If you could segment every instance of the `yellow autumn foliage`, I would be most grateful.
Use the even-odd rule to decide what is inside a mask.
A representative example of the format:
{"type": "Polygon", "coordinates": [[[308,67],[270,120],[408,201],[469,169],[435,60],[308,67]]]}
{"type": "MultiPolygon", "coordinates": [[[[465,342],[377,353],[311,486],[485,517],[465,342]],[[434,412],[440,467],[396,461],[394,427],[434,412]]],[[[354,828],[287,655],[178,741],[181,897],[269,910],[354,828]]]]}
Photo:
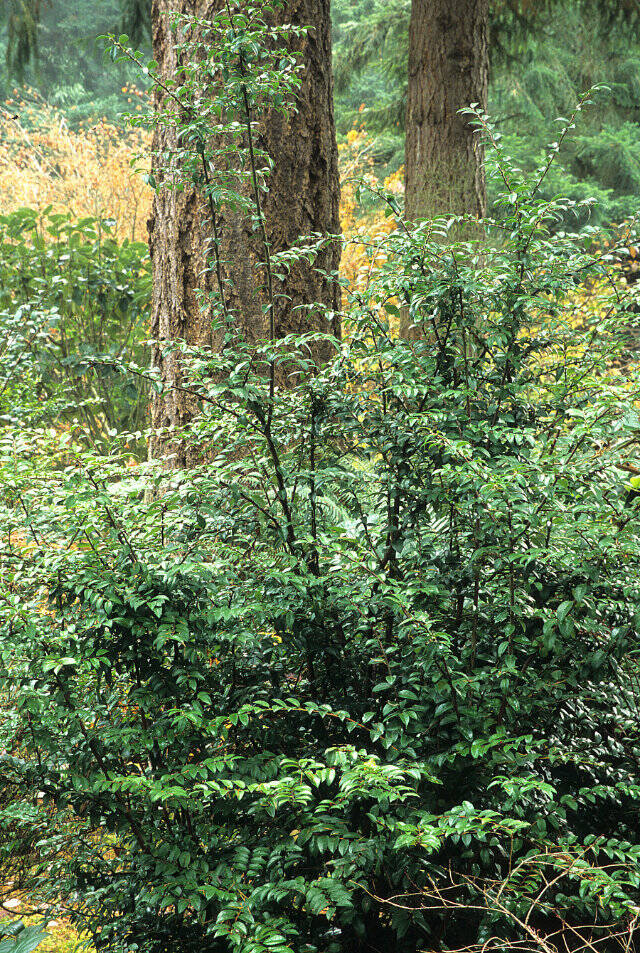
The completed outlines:
{"type": "MultiPolygon", "coordinates": [[[[22,206],[41,210],[51,206],[54,212],[71,212],[74,217],[104,217],[114,220],[113,232],[116,238],[143,241],[147,239],[146,223],[151,209],[152,190],[134,168],[136,157],[150,153],[149,133],[114,125],[103,118],[81,129],[71,129],[64,115],[42,99],[36,91],[29,90],[0,105],[0,206],[5,214],[22,206]]],[[[373,272],[385,259],[383,247],[385,239],[395,226],[393,218],[385,218],[381,211],[362,213],[357,197],[358,187],[376,189],[379,184],[373,170],[372,137],[362,128],[351,130],[339,150],[342,191],[340,214],[342,230],[346,241],[341,270],[353,291],[365,291],[373,272]]],[[[384,181],[385,190],[402,194],[402,169],[384,181]]]]}
{"type": "Polygon", "coordinates": [[[137,155],[148,152],[150,147],[148,135],[132,128],[123,129],[103,119],[79,130],[71,129],[63,115],[48,104],[34,91],[28,91],[23,98],[9,100],[0,107],[0,206],[5,214],[22,206],[41,210],[49,206],[56,212],[71,212],[76,218],[103,217],[114,220],[114,233],[117,238],[143,241],[147,239],[146,223],[150,212],[152,191],[132,165],[137,155]]]}
{"type": "MultiPolygon", "coordinates": [[[[340,271],[353,292],[364,292],[368,286],[373,272],[386,260],[384,245],[386,238],[396,227],[395,218],[386,218],[377,205],[375,212],[362,213],[357,196],[358,188],[378,190],[380,186],[374,172],[374,161],[372,157],[373,138],[363,129],[352,129],[339,149],[341,188],[340,219],[345,242],[340,271]]],[[[399,196],[403,194],[403,168],[384,180],[384,190],[399,196]]]]}
{"type": "MultiPolygon", "coordinates": [[[[373,211],[363,212],[358,199],[358,192],[363,189],[375,194],[380,194],[380,183],[374,172],[374,161],[372,155],[374,141],[364,128],[351,130],[343,143],[339,147],[341,186],[340,219],[345,242],[341,262],[341,274],[346,280],[349,293],[369,302],[369,289],[376,272],[384,265],[387,259],[387,238],[398,227],[395,215],[385,216],[380,200],[373,203],[373,211]]],[[[401,200],[404,192],[404,171],[402,167],[384,179],[383,191],[401,200]]],[[[395,320],[390,320],[391,331],[397,333],[399,329],[395,320]]],[[[349,336],[349,326],[343,329],[349,336]]],[[[388,304],[398,304],[394,299],[388,304]]]]}

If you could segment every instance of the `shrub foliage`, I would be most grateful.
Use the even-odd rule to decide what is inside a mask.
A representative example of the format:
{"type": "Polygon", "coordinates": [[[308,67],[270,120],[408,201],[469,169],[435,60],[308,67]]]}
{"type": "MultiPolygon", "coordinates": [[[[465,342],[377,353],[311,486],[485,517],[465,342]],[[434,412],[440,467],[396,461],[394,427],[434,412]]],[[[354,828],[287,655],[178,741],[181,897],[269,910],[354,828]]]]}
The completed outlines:
{"type": "Polygon", "coordinates": [[[147,389],[122,361],[146,362],[145,342],[150,292],[149,252],[146,245],[127,241],[120,243],[112,235],[113,220],[87,218],[74,220],[71,214],[54,213],[50,206],[41,212],[24,208],[0,217],[0,326],[4,343],[0,353],[0,408],[5,420],[26,428],[48,424],[63,426],[94,446],[105,446],[113,432],[134,431],[144,427],[147,389]]]}
{"type": "MultiPolygon", "coordinates": [[[[368,286],[355,288],[348,305],[349,339],[331,341],[335,357],[318,369],[308,357],[310,338],[247,342],[238,337],[224,308],[224,285],[205,305],[228,334],[221,354],[174,345],[200,412],[182,435],[203,448],[203,466],[178,474],[152,463],[134,469],[116,444],[108,455],[70,452],[47,467],[10,422],[3,429],[1,664],[2,682],[0,860],[34,897],[68,902],[78,926],[89,930],[98,949],[223,953],[341,953],[434,950],[631,950],[639,914],[638,809],[638,601],[640,544],[633,471],[639,425],[635,384],[626,372],[632,312],[608,275],[609,261],[586,253],[583,241],[549,232],[568,204],[538,199],[549,163],[526,179],[496,151],[503,214],[476,242],[447,243],[447,221],[406,227],[389,194],[390,229],[368,286]],[[576,306],[575,285],[604,281],[602,313],[585,316],[576,306]],[[389,331],[402,307],[416,325],[410,341],[399,340],[389,331]],[[289,388],[275,387],[269,368],[280,363],[290,371],[289,388]]],[[[252,163],[238,128],[252,122],[256,103],[282,91],[278,53],[257,9],[216,19],[225,78],[223,122],[249,177],[252,163]]],[[[174,93],[173,117],[194,147],[188,175],[208,167],[209,147],[192,104],[201,93],[193,70],[174,93]]],[[[200,179],[212,207],[234,199],[228,176],[219,181],[200,179]]],[[[289,254],[313,254],[309,243],[289,254]]]]}

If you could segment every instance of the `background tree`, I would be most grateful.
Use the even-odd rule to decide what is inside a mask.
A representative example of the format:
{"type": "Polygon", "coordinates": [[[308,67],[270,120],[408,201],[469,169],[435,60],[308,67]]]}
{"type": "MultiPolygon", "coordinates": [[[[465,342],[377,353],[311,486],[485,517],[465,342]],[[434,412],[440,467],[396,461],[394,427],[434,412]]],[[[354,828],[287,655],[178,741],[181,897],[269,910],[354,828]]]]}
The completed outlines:
{"type": "Polygon", "coordinates": [[[489,0],[413,0],[409,33],[408,78],[405,148],[405,211],[410,219],[454,211],[483,217],[486,211],[486,189],[482,148],[476,132],[466,117],[459,114],[460,109],[476,103],[486,110],[488,90],[488,42],[489,0]]]}
{"type": "Polygon", "coordinates": [[[36,95],[27,97],[41,107],[39,98],[43,97],[50,106],[64,111],[66,123],[76,129],[85,122],[107,117],[114,121],[120,111],[128,107],[126,91],[134,81],[141,88],[145,79],[129,64],[106,68],[103,57],[103,43],[96,41],[98,36],[115,30],[128,33],[136,44],[144,44],[150,53],[148,0],[103,0],[98,4],[84,2],[64,3],[59,0],[8,0],[0,5],[0,40],[4,53],[4,62],[0,61],[0,100],[8,97],[20,86],[35,90],[36,95]]]}
{"type": "MultiPolygon", "coordinates": [[[[274,25],[289,24],[310,28],[307,33],[290,33],[290,50],[301,58],[302,78],[295,110],[285,115],[271,108],[256,118],[255,144],[271,161],[272,167],[261,203],[267,242],[252,216],[242,209],[223,207],[220,213],[219,252],[226,285],[227,305],[236,328],[251,341],[266,337],[269,305],[266,287],[274,277],[264,256],[285,252],[304,236],[339,234],[339,179],[333,107],[330,0],[292,0],[276,7],[272,15],[274,25]]],[[[150,227],[150,245],[154,275],[151,331],[159,342],[183,339],[189,344],[219,349],[221,342],[199,302],[201,292],[212,293],[214,278],[209,271],[204,290],[201,282],[212,240],[211,219],[205,195],[195,187],[181,191],[157,190],[150,227]]],[[[276,337],[307,331],[337,331],[330,314],[339,308],[339,286],[331,276],[338,268],[340,252],[339,242],[326,242],[312,261],[299,256],[273,291],[273,319],[276,337]]],[[[166,389],[155,400],[152,416],[155,428],[182,427],[193,415],[192,401],[179,387],[181,370],[176,353],[165,354],[161,344],[153,357],[166,389]]],[[[193,4],[184,0],[177,4],[165,0],[154,0],[152,7],[153,52],[165,80],[177,76],[181,68],[180,52],[167,13],[179,11],[193,13],[193,4]]],[[[175,130],[160,126],[155,139],[155,155],[166,155],[177,148],[175,130]]],[[[196,14],[205,19],[225,5],[222,1],[196,4],[196,14]]],[[[178,450],[177,463],[186,464],[190,454],[178,450]]],[[[163,95],[160,89],[157,105],[161,106],[163,95]]]]}
{"type": "MultiPolygon", "coordinates": [[[[6,31],[6,60],[11,69],[21,77],[25,68],[38,54],[39,34],[42,28],[48,34],[53,32],[47,20],[52,14],[57,31],[64,33],[64,19],[69,16],[75,23],[77,32],[98,35],[101,25],[97,20],[96,4],[91,3],[87,12],[82,2],[74,5],[72,10],[65,9],[66,5],[59,4],[51,0],[5,0],[0,16],[4,15],[4,27],[6,31]],[[91,20],[85,19],[85,12],[90,14],[91,20]]],[[[127,32],[135,43],[140,43],[149,32],[150,0],[101,0],[99,18],[105,18],[112,29],[118,25],[127,32]]]]}
{"type": "Polygon", "coordinates": [[[479,155],[472,149],[462,121],[455,118],[455,109],[474,101],[483,103],[483,73],[490,70],[489,111],[501,134],[509,137],[509,151],[531,172],[539,163],[550,123],[557,115],[569,115],[585,89],[604,81],[611,89],[582,122],[578,139],[571,143],[543,188],[553,195],[563,192],[576,198],[597,197],[596,215],[603,221],[620,220],[634,213],[640,170],[633,155],[638,153],[638,94],[640,75],[636,26],[640,8],[635,0],[619,4],[606,0],[547,0],[535,4],[524,0],[489,0],[486,25],[475,24],[482,39],[475,50],[464,34],[481,5],[470,3],[428,3],[416,0],[334,0],[338,132],[343,133],[362,122],[377,135],[373,150],[376,163],[387,174],[406,162],[408,212],[415,214],[413,188],[424,153],[417,150],[424,144],[434,160],[445,147],[438,137],[429,139],[415,123],[425,124],[425,113],[443,136],[457,130],[460,153],[455,160],[464,182],[472,183],[465,202],[463,188],[450,210],[476,212],[479,155]],[[446,105],[451,112],[449,123],[436,121],[446,105]],[[484,65],[479,61],[485,28],[487,36],[484,65]],[[468,74],[458,68],[466,57],[468,74]]]}

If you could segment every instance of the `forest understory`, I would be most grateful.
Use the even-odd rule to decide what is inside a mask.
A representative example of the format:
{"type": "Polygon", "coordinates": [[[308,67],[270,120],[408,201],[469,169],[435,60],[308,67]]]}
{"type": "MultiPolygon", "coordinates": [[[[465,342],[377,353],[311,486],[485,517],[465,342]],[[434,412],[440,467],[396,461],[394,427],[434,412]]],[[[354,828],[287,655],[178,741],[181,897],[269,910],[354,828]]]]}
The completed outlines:
{"type": "Polygon", "coordinates": [[[635,0],[242,0],[76,0],[7,0],[0,14],[0,383],[0,953],[592,953],[633,953],[640,948],[640,121],[640,11],[635,0]]]}

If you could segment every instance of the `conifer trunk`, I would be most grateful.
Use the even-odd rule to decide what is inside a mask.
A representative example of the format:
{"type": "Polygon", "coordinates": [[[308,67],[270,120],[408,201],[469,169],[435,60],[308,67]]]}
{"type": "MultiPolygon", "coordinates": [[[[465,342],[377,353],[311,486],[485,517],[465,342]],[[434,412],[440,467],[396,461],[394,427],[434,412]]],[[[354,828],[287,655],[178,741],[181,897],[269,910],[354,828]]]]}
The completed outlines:
{"type": "Polygon", "coordinates": [[[486,191],[482,147],[467,118],[458,114],[458,110],[475,102],[486,110],[488,85],[488,0],[412,0],[410,30],[405,159],[405,211],[409,221],[446,213],[469,213],[480,218],[486,213],[486,191]]]}
{"type": "MultiPolygon", "coordinates": [[[[339,233],[339,174],[333,108],[330,0],[289,0],[275,15],[279,23],[312,27],[305,37],[290,37],[290,46],[301,51],[304,70],[296,111],[287,116],[271,111],[260,117],[259,144],[273,159],[273,170],[263,204],[266,229],[272,251],[282,251],[312,232],[334,235],[339,233]]],[[[208,315],[198,303],[198,292],[213,290],[214,278],[206,269],[206,250],[211,240],[211,222],[204,198],[195,188],[179,192],[160,189],[155,196],[149,227],[153,271],[152,336],[160,342],[181,339],[198,346],[220,347],[208,315]]],[[[221,218],[221,256],[226,277],[230,279],[227,303],[247,340],[268,338],[267,320],[263,310],[264,296],[260,290],[264,245],[247,217],[223,210],[221,218]]],[[[337,272],[340,255],[339,241],[329,242],[312,265],[305,261],[295,263],[283,284],[279,285],[274,317],[276,337],[315,330],[339,332],[321,309],[303,310],[297,307],[319,303],[337,313],[341,294],[337,283],[317,272],[337,272]]],[[[185,426],[194,414],[194,401],[180,388],[180,361],[176,355],[164,355],[161,343],[152,358],[167,389],[153,399],[152,420],[154,431],[185,426]]],[[[205,18],[213,15],[223,4],[223,0],[152,0],[153,53],[163,76],[173,76],[178,65],[175,38],[165,14],[178,11],[205,18]]],[[[150,450],[154,456],[175,452],[174,466],[187,466],[196,458],[188,446],[157,438],[150,450]]],[[[175,147],[175,132],[161,128],[155,135],[154,153],[175,147]]],[[[321,361],[325,355],[320,347],[315,357],[321,361]]]]}

